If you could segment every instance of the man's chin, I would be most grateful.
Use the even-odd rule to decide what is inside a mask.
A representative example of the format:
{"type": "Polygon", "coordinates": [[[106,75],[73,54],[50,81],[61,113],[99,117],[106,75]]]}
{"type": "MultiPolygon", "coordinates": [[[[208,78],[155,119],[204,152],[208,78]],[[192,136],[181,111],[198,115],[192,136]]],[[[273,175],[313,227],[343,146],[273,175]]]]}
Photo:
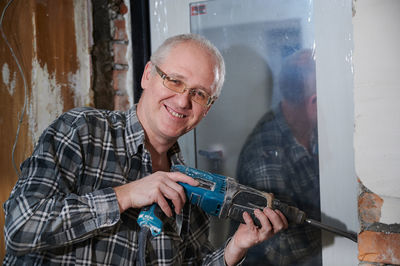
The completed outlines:
{"type": "Polygon", "coordinates": [[[164,137],[170,141],[175,141],[181,136],[187,133],[187,131],[181,130],[177,131],[164,131],[164,137]]]}

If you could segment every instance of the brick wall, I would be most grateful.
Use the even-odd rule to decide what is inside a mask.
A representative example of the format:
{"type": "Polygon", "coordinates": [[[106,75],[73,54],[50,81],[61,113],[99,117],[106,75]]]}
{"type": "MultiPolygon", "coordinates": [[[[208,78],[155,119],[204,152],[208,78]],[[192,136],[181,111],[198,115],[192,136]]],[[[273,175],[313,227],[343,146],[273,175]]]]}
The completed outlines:
{"type": "Polygon", "coordinates": [[[114,93],[114,110],[122,110],[124,111],[129,109],[131,105],[128,92],[132,87],[127,87],[129,65],[128,58],[129,40],[127,26],[130,21],[127,21],[128,7],[124,1],[115,1],[114,15],[111,20],[112,42],[113,66],[112,82],[114,93]]]}
{"type": "Polygon", "coordinates": [[[358,257],[360,261],[360,265],[400,265],[400,224],[386,224],[380,223],[382,204],[383,206],[383,199],[366,188],[360,183],[361,191],[358,202],[359,207],[360,233],[358,237],[358,246],[359,252],[358,257]]]}
{"type": "Polygon", "coordinates": [[[94,104],[97,109],[120,110],[124,111],[130,108],[134,102],[129,95],[133,95],[132,86],[127,86],[130,81],[130,63],[131,57],[129,56],[130,42],[129,26],[130,22],[129,17],[129,0],[92,0],[93,10],[93,29],[94,43],[92,51],[94,104]]]}

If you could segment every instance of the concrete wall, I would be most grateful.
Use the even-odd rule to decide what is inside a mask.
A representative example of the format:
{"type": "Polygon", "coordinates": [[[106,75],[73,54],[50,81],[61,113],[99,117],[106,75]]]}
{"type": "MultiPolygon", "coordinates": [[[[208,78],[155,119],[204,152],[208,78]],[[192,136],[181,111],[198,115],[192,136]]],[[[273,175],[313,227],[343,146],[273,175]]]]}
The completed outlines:
{"type": "Polygon", "coordinates": [[[361,232],[359,236],[359,261],[393,264],[400,264],[400,181],[399,177],[400,169],[400,107],[399,103],[400,95],[400,29],[400,0],[358,0],[356,4],[356,13],[353,19],[354,29],[354,83],[355,125],[354,140],[356,173],[360,181],[361,191],[359,199],[359,213],[361,232]]]}

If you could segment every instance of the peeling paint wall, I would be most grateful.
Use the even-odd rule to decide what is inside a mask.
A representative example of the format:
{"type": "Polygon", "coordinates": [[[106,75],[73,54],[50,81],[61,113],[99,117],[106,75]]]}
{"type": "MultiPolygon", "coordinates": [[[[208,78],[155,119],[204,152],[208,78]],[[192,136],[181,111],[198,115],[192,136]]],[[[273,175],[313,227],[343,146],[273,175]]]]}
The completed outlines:
{"type": "Polygon", "coordinates": [[[78,68],[75,73],[70,73],[68,77],[68,81],[73,89],[75,97],[74,98],[74,106],[93,106],[93,92],[91,89],[91,76],[92,72],[91,67],[91,60],[90,49],[93,45],[93,41],[91,32],[92,26],[92,6],[91,1],[74,0],[74,8],[75,40],[77,54],[78,68]]]}
{"type": "Polygon", "coordinates": [[[35,13],[32,17],[33,37],[33,56],[31,72],[31,96],[28,111],[30,134],[34,144],[38,139],[41,133],[53,120],[67,110],[77,106],[88,106],[92,104],[92,99],[90,87],[91,83],[90,58],[89,47],[92,45],[89,32],[91,7],[90,1],[83,1],[75,0],[72,2],[66,1],[62,4],[49,1],[43,4],[37,3],[35,13]],[[41,26],[49,23],[55,26],[44,30],[41,26]],[[46,42],[44,35],[49,33],[50,37],[46,42]],[[69,27],[65,22],[70,22],[69,27]]]}
{"type": "MultiPolygon", "coordinates": [[[[34,145],[43,130],[61,113],[78,106],[93,106],[93,100],[91,85],[91,48],[93,40],[91,39],[92,19],[92,0],[61,0],[57,1],[47,0],[12,0],[5,13],[2,26],[5,35],[23,71],[27,86],[25,88],[22,76],[9,48],[6,41],[1,37],[0,42],[0,125],[2,129],[0,133],[0,168],[2,172],[0,179],[2,184],[0,196],[1,205],[7,199],[17,179],[17,174],[12,162],[12,150],[17,137],[17,128],[20,127],[14,155],[16,168],[31,153],[34,145]],[[26,110],[22,109],[26,102],[26,110]],[[23,121],[19,123],[22,114],[23,121]]],[[[0,237],[0,260],[4,258],[5,251],[4,238],[0,237]]],[[[0,233],[3,237],[4,214],[1,210],[0,215],[0,233]]],[[[9,1],[0,1],[0,11],[4,11],[9,1]]]]}
{"type": "Polygon", "coordinates": [[[356,14],[353,19],[354,29],[354,65],[355,125],[354,139],[355,151],[355,166],[357,175],[360,181],[361,193],[359,197],[359,214],[361,230],[359,237],[359,261],[388,264],[400,264],[400,181],[399,177],[400,169],[400,106],[398,102],[400,98],[399,74],[400,70],[400,32],[397,28],[400,24],[400,0],[363,0],[356,2],[356,14]]]}
{"type": "Polygon", "coordinates": [[[42,131],[58,116],[63,113],[64,105],[61,94],[61,85],[57,83],[54,73],[49,73],[46,64],[43,69],[35,57],[32,62],[32,75],[31,73],[32,80],[31,84],[32,92],[27,111],[30,136],[34,143],[36,143],[42,131]]]}
{"type": "Polygon", "coordinates": [[[16,80],[16,76],[17,72],[10,73],[10,71],[9,67],[7,63],[4,63],[2,69],[2,80],[4,84],[10,95],[11,96],[13,96],[15,92],[16,80]]]}

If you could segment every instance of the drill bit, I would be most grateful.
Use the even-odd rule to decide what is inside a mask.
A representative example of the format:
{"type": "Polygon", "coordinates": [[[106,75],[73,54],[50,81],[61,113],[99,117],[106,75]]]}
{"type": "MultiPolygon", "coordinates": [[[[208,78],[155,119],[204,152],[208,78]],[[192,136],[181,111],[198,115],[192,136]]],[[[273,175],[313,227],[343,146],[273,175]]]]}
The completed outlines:
{"type": "Polygon", "coordinates": [[[315,220],[308,218],[306,218],[305,221],[307,223],[314,226],[325,230],[342,236],[347,238],[357,243],[357,234],[349,232],[344,231],[340,229],[327,225],[315,220]]]}

